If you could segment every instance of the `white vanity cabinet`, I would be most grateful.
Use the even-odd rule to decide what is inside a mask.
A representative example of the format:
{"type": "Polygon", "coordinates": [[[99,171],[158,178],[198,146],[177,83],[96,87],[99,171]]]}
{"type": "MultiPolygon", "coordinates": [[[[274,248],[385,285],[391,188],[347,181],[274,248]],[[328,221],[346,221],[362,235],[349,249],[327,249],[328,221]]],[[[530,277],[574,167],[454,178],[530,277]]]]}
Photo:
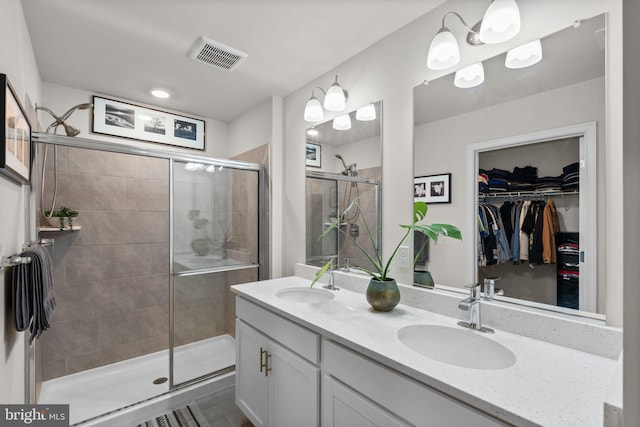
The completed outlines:
{"type": "Polygon", "coordinates": [[[255,426],[292,427],[316,426],[339,427],[461,426],[490,427],[507,425],[423,384],[328,339],[273,312],[238,296],[237,300],[236,341],[236,403],[255,426]]]}
{"type": "Polygon", "coordinates": [[[507,426],[508,425],[488,415],[478,411],[432,388],[411,379],[340,345],[328,340],[323,340],[322,345],[323,376],[322,413],[322,427],[363,426],[418,426],[457,427],[462,426],[485,427],[507,426]]]}
{"type": "Polygon", "coordinates": [[[317,365],[319,360],[319,335],[241,298],[237,298],[236,343],[236,403],[255,426],[294,427],[319,426],[319,385],[320,371],[317,365]]]}

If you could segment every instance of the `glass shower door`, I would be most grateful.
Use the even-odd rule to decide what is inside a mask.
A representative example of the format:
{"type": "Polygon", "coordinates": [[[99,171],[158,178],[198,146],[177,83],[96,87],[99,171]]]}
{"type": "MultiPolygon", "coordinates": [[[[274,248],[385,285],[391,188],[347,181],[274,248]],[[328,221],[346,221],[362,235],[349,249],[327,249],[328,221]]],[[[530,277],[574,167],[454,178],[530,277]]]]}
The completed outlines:
{"type": "Polygon", "coordinates": [[[229,288],[233,284],[260,280],[260,169],[236,169],[224,164],[205,164],[174,161],[172,165],[171,190],[172,201],[171,224],[172,283],[171,332],[171,386],[177,385],[217,373],[223,373],[233,369],[235,362],[235,299],[229,288]]]}

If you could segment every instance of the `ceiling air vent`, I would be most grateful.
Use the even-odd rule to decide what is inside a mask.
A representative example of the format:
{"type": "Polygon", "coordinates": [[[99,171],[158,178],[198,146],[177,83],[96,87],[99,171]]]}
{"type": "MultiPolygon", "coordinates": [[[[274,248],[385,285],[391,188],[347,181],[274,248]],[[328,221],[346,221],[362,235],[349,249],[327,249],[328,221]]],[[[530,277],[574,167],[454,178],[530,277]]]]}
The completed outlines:
{"type": "Polygon", "coordinates": [[[235,49],[218,42],[200,36],[196,41],[192,49],[189,54],[189,57],[198,62],[206,64],[216,68],[228,71],[232,71],[242,62],[247,58],[248,54],[235,49]]]}

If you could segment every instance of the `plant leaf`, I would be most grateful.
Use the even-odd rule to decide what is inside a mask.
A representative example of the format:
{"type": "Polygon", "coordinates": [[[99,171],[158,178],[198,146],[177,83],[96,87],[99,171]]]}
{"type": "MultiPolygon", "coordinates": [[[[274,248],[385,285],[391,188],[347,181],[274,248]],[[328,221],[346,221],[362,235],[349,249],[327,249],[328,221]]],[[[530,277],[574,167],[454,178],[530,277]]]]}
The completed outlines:
{"type": "Polygon", "coordinates": [[[423,202],[414,202],[414,224],[417,223],[426,217],[428,207],[427,203],[423,202]]]}
{"type": "Polygon", "coordinates": [[[316,272],[316,277],[313,281],[310,286],[312,289],[315,284],[321,277],[321,276],[333,266],[333,259],[331,259],[321,267],[321,269],[316,272]]]}

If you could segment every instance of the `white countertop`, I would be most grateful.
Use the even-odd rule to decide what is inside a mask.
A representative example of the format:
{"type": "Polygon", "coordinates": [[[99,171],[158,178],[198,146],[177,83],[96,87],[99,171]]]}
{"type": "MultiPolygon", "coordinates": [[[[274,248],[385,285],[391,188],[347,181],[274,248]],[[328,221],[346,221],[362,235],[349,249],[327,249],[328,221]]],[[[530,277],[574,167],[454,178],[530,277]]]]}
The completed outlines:
{"type": "Polygon", "coordinates": [[[618,362],[610,359],[498,330],[493,334],[481,335],[502,344],[516,355],[516,363],[508,369],[484,370],[457,367],[428,358],[405,347],[397,338],[397,331],[404,326],[418,324],[436,324],[458,328],[456,319],[400,304],[390,314],[373,311],[362,294],[343,289],[335,293],[335,298],[327,302],[312,304],[291,302],[276,296],[278,290],[293,287],[308,287],[312,281],[297,276],[232,286],[235,293],[252,301],[398,371],[498,418],[515,425],[572,426],[603,426],[603,405],[618,362]]]}

